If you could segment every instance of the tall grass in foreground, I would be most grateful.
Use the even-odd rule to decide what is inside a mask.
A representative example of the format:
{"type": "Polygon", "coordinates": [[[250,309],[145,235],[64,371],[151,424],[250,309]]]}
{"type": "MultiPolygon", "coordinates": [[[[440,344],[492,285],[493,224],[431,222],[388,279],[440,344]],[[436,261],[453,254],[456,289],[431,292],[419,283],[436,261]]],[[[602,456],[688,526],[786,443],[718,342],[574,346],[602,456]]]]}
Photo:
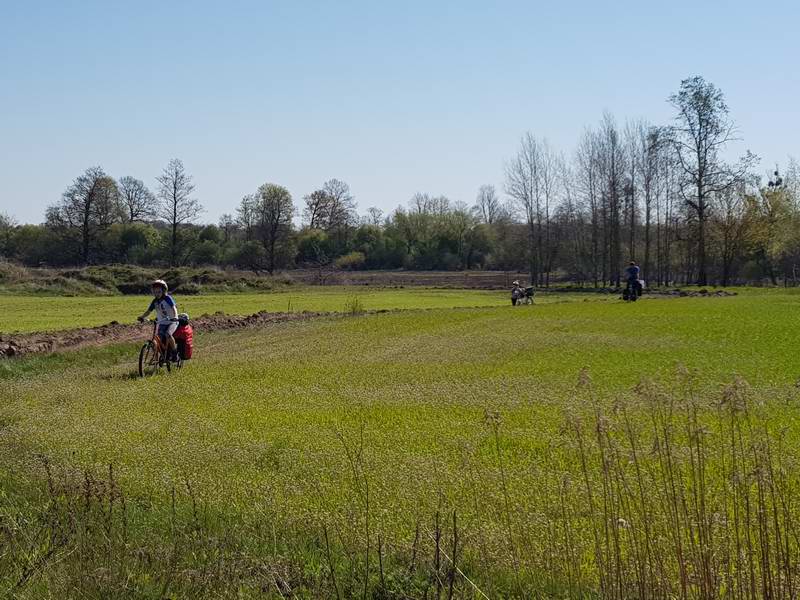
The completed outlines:
{"type": "Polygon", "coordinates": [[[471,493],[453,500],[437,482],[437,473],[421,473],[437,497],[435,511],[403,515],[407,528],[389,528],[374,491],[383,483],[370,475],[369,442],[363,427],[336,432],[348,472],[340,475],[337,503],[319,491],[321,509],[301,515],[282,510],[279,499],[260,514],[207,503],[186,480],[157,498],[129,497],[116,480],[112,465],[103,472],[74,470],[39,459],[43,480],[38,494],[0,494],[0,593],[9,597],[184,598],[213,597],[451,598],[518,597],[688,598],[796,598],[800,589],[798,433],[781,422],[789,412],[773,398],[766,402],[739,378],[715,393],[699,393],[690,374],[683,370],[668,388],[644,381],[630,394],[608,400],[597,396],[585,372],[556,429],[543,427],[547,451],[519,458],[500,413],[487,407],[485,448],[465,450],[461,482],[471,493]]]}

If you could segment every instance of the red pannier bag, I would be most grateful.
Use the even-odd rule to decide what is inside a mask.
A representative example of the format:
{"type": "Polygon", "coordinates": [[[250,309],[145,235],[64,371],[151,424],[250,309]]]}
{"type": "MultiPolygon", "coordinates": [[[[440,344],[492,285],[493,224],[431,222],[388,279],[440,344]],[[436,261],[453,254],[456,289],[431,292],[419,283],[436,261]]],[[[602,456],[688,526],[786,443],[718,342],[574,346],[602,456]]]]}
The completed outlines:
{"type": "Polygon", "coordinates": [[[176,341],[179,353],[184,360],[192,359],[193,345],[193,330],[190,324],[178,327],[174,333],[173,336],[176,341]]]}

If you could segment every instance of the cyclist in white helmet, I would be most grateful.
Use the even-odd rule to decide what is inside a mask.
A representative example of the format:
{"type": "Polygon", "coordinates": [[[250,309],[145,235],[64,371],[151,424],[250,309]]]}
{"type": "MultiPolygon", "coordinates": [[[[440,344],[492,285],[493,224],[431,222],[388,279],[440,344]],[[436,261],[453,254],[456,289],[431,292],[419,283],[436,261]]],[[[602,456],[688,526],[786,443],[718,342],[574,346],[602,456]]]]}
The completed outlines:
{"type": "Polygon", "coordinates": [[[524,298],[525,292],[518,280],[512,282],[511,298],[512,306],[514,306],[524,298]]]}
{"type": "Polygon", "coordinates": [[[156,318],[158,326],[158,334],[169,350],[169,357],[175,357],[177,348],[176,343],[172,335],[178,327],[178,311],[177,306],[174,300],[168,293],[168,288],[167,283],[163,280],[159,279],[152,282],[151,288],[154,298],[145,312],[137,318],[141,322],[145,320],[152,311],[156,310],[156,318]]]}

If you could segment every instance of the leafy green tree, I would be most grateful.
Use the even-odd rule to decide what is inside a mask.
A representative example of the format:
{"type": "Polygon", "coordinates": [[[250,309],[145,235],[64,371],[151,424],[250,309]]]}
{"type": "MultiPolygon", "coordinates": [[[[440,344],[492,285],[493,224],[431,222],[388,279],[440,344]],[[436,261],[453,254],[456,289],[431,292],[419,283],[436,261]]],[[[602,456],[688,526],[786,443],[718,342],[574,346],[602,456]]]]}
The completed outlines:
{"type": "Polygon", "coordinates": [[[787,190],[781,187],[762,187],[757,194],[750,199],[753,223],[751,241],[764,271],[769,277],[772,284],[776,286],[781,262],[795,244],[798,218],[787,190]]]}
{"type": "Polygon", "coordinates": [[[259,241],[252,240],[246,241],[235,249],[229,257],[230,264],[239,268],[251,270],[257,273],[264,270],[267,262],[267,256],[263,245],[259,241]]]}
{"type": "Polygon", "coordinates": [[[347,270],[357,270],[363,268],[366,258],[362,252],[354,251],[347,254],[343,255],[336,259],[335,266],[340,269],[347,270]]]}
{"type": "Polygon", "coordinates": [[[201,228],[198,238],[202,242],[207,241],[211,241],[218,244],[222,243],[223,239],[223,234],[217,226],[213,225],[207,225],[201,228]]]}
{"type": "Polygon", "coordinates": [[[683,196],[697,223],[697,246],[698,284],[706,286],[708,278],[706,226],[709,215],[710,198],[715,194],[722,193],[743,180],[750,167],[757,160],[750,152],[735,165],[725,163],[722,156],[726,147],[734,138],[735,126],[728,116],[729,110],[721,90],[701,77],[696,76],[682,81],[679,91],[669,98],[676,111],[676,124],[670,130],[670,137],[682,172],[683,196]]]}
{"type": "Polygon", "coordinates": [[[202,239],[202,234],[199,242],[193,249],[191,255],[191,260],[194,265],[212,265],[217,264],[221,255],[221,249],[219,244],[215,241],[208,239],[202,239]]]}
{"type": "Polygon", "coordinates": [[[160,242],[159,232],[150,224],[138,222],[116,224],[112,225],[105,234],[103,240],[103,254],[107,260],[114,262],[132,263],[137,264],[155,254],[160,242]]]}
{"type": "Polygon", "coordinates": [[[327,264],[331,262],[335,256],[335,250],[333,242],[325,231],[319,229],[305,228],[298,233],[296,240],[297,250],[296,262],[299,264],[318,267],[320,263],[327,264]]]}
{"type": "Polygon", "coordinates": [[[0,213],[0,257],[5,258],[10,258],[12,254],[12,240],[17,224],[15,220],[9,215],[5,213],[0,213]]]}
{"type": "Polygon", "coordinates": [[[48,227],[36,225],[22,225],[15,230],[12,242],[12,253],[15,258],[27,266],[35,267],[44,266],[59,266],[73,264],[79,260],[79,241],[75,231],[68,231],[61,235],[56,234],[53,230],[48,227]],[[72,239],[67,238],[72,235],[72,239]]]}

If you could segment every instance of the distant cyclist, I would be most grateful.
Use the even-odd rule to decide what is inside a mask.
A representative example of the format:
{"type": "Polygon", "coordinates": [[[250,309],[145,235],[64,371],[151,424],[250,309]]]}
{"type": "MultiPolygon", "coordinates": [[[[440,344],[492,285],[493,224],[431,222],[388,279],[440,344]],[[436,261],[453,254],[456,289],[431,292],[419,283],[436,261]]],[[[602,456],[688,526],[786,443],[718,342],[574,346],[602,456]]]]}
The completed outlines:
{"type": "Polygon", "coordinates": [[[640,268],[635,261],[631,261],[625,271],[625,275],[628,287],[631,291],[637,295],[641,295],[640,286],[640,268]]]}
{"type": "Polygon", "coordinates": [[[167,283],[163,280],[159,279],[152,282],[151,288],[154,298],[145,313],[136,318],[141,322],[145,320],[152,311],[156,311],[157,329],[158,336],[167,347],[171,358],[176,357],[177,348],[175,340],[172,335],[178,327],[178,311],[177,306],[174,300],[168,293],[168,288],[167,283]]]}
{"type": "Polygon", "coordinates": [[[512,306],[516,306],[518,302],[522,300],[525,296],[525,291],[520,284],[519,280],[514,280],[512,284],[511,296],[512,306]]]}

